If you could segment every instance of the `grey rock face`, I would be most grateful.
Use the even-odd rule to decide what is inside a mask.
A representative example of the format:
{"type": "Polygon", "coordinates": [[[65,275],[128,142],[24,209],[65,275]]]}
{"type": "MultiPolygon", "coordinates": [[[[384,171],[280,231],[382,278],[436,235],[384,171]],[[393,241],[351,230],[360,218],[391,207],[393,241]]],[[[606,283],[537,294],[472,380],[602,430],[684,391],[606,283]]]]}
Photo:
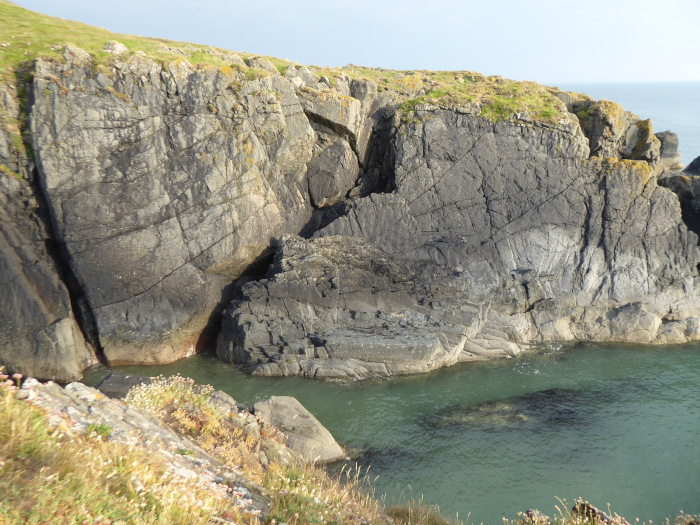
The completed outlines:
{"type": "Polygon", "coordinates": [[[303,109],[310,119],[331,129],[340,136],[347,139],[352,145],[357,141],[362,123],[362,104],[357,99],[331,91],[320,91],[308,88],[303,88],[298,91],[303,109]]]}
{"type": "Polygon", "coordinates": [[[257,402],[253,407],[255,415],[265,420],[284,433],[287,439],[287,445],[307,462],[319,464],[333,462],[344,458],[345,454],[340,446],[326,428],[307,410],[295,398],[287,396],[272,396],[271,398],[257,402]]]}
{"type": "Polygon", "coordinates": [[[284,76],[297,87],[297,89],[303,86],[314,89],[319,89],[319,82],[317,78],[312,75],[307,66],[296,66],[292,64],[287,69],[284,76]]]}
{"type": "Polygon", "coordinates": [[[79,378],[83,369],[96,362],[95,354],[88,346],[74,318],[67,289],[59,277],[59,272],[47,251],[46,242],[50,238],[37,214],[38,206],[26,182],[0,174],[0,363],[16,372],[41,378],[51,378],[65,383],[79,378]]]}
{"type": "Polygon", "coordinates": [[[334,205],[342,201],[355,183],[360,170],[357,158],[347,141],[325,133],[317,145],[318,152],[308,166],[308,176],[309,192],[313,205],[320,208],[334,205]]]}
{"type": "Polygon", "coordinates": [[[524,344],[541,341],[603,340],[657,342],[698,338],[692,318],[697,315],[697,236],[685,227],[675,195],[657,184],[656,173],[647,162],[589,157],[588,143],[574,118],[566,118],[554,126],[514,121],[496,123],[457,111],[426,109],[398,128],[393,148],[394,192],[350,201],[335,219],[308,241],[288,237],[283,240],[266,280],[246,284],[225,315],[217,352],[222,359],[245,364],[256,374],[352,379],[427,370],[462,360],[516,355],[524,344]]]}
{"type": "MultiPolygon", "coordinates": [[[[180,59],[163,67],[139,54],[113,56],[110,67],[95,67],[85,51],[68,45],[61,62],[37,61],[31,125],[40,185],[47,200],[56,241],[94,319],[95,339],[109,364],[170,362],[202,348],[222,309],[231,299],[235,280],[270,253],[283,234],[313,234],[311,241],[285,235],[266,280],[236,285],[237,294],[226,313],[216,350],[223,359],[247,365],[253,373],[349,379],[423,371],[468,359],[511,356],[533,341],[586,339],[655,342],[698,339],[697,238],[689,215],[696,190],[687,191],[682,217],[676,196],[657,183],[658,172],[675,149],[672,133],[653,134],[651,123],[626,112],[618,104],[560,95],[571,112],[555,123],[538,123],[524,114],[498,124],[478,116],[479,109],[421,106],[404,121],[400,121],[402,96],[422,90],[419,74],[399,79],[403,95],[366,80],[316,78],[306,67],[289,66],[283,79],[267,59],[251,58],[247,63],[272,75],[248,82],[238,68],[194,67],[180,59]]],[[[57,348],[77,348],[81,345],[67,298],[60,319],[65,319],[57,348]]],[[[0,128],[0,161],[14,169],[9,143],[0,128]]],[[[35,258],[13,240],[6,251],[24,262],[35,258]]],[[[683,177],[662,183],[681,195],[689,184],[683,177]]],[[[83,350],[69,350],[72,362],[81,362],[83,350]]],[[[5,228],[6,238],[30,235],[5,228]]],[[[31,297],[31,287],[14,295],[31,297]]]]}
{"type": "Polygon", "coordinates": [[[257,69],[265,71],[274,75],[279,75],[279,71],[275,67],[270,60],[264,57],[256,56],[246,60],[248,66],[257,69]]]}
{"type": "Polygon", "coordinates": [[[269,248],[271,239],[285,232],[299,232],[311,215],[305,174],[315,136],[289,83],[278,75],[247,82],[233,69],[212,67],[196,70],[182,59],[169,64],[166,71],[158,64],[138,55],[126,60],[116,58],[112,70],[93,72],[89,56],[67,50],[65,65],[37,60],[32,127],[41,183],[48,200],[59,241],[65,245],[71,269],[79,280],[95,318],[100,343],[109,364],[170,362],[194,352],[203,331],[222,297],[222,290],[269,248]]]}

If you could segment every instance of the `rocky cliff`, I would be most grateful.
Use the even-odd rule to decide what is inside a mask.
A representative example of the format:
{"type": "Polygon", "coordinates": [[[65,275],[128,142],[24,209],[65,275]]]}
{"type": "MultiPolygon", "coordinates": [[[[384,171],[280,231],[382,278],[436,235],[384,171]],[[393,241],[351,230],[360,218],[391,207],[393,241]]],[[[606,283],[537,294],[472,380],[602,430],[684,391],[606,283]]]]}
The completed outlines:
{"type": "Polygon", "coordinates": [[[68,382],[98,358],[109,364],[169,362],[216,345],[218,356],[262,374],[294,374],[331,378],[356,378],[422,371],[464,360],[513,356],[530,344],[544,341],[607,340],[652,343],[683,342],[700,338],[696,233],[688,230],[676,195],[657,182],[673,153],[673,134],[653,134],[652,125],[614,104],[544,87],[467,73],[399,73],[360,69],[316,70],[292,64],[278,69],[266,59],[217,54],[218,63],[194,65],[183,59],[160,61],[111,43],[102,58],[69,44],[57,58],[39,58],[31,65],[32,84],[3,83],[2,160],[2,301],[0,362],[26,374],[68,382]],[[13,121],[30,152],[12,142],[13,121]]]}

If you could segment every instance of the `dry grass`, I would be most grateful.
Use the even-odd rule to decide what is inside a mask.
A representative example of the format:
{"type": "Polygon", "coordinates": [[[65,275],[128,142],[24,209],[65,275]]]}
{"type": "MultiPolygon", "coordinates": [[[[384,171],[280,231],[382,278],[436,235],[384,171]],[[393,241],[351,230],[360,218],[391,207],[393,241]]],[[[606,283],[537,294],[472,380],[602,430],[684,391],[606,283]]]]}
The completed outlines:
{"type": "Polygon", "coordinates": [[[409,501],[401,505],[392,506],[387,509],[387,514],[393,518],[398,525],[462,525],[461,521],[454,519],[450,519],[442,515],[438,506],[424,504],[422,496],[417,500],[409,501]]]}
{"type": "Polygon", "coordinates": [[[107,429],[95,429],[82,436],[72,438],[63,434],[60,429],[49,428],[42,412],[28,403],[15,398],[17,387],[5,374],[0,374],[0,499],[0,523],[99,523],[174,524],[206,523],[227,506],[226,495],[178,478],[157,457],[142,450],[103,440],[102,433],[107,429]]]}
{"type": "MultiPolygon", "coordinates": [[[[256,420],[259,431],[243,429],[251,415],[224,414],[209,404],[208,400],[214,390],[208,385],[196,385],[191,379],[175,376],[169,378],[157,377],[150,385],[141,385],[131,390],[125,400],[162,418],[171,428],[193,440],[214,457],[262,485],[269,494],[271,507],[269,516],[270,522],[285,522],[291,525],[332,523],[339,524],[374,523],[389,523],[381,505],[372,495],[367,477],[344,470],[340,475],[331,475],[318,468],[295,461],[284,463],[273,461],[265,465],[260,460],[258,452],[266,439],[282,443],[285,436],[261,420],[256,420]]],[[[241,515],[236,520],[247,523],[248,517],[241,515]]]]}

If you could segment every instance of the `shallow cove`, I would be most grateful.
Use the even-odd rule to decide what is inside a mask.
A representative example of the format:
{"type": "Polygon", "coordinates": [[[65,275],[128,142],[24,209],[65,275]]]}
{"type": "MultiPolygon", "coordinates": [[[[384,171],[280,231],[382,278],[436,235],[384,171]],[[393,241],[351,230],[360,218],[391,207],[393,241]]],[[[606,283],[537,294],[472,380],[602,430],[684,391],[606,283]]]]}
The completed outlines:
{"type": "Polygon", "coordinates": [[[148,367],[118,367],[119,372],[153,375],[178,373],[225,391],[246,405],[271,395],[295,395],[345,446],[368,451],[358,462],[368,466],[378,495],[386,492],[389,503],[403,493],[439,505],[443,513],[476,523],[498,524],[503,516],[514,518],[517,512],[532,507],[554,514],[557,497],[570,501],[579,496],[602,508],[610,501],[612,510],[627,517],[658,522],[679,512],[700,513],[700,344],[670,347],[600,346],[549,347],[515,359],[462,365],[429,374],[343,385],[294,378],[254,378],[206,356],[195,356],[171,365],[148,367]]]}

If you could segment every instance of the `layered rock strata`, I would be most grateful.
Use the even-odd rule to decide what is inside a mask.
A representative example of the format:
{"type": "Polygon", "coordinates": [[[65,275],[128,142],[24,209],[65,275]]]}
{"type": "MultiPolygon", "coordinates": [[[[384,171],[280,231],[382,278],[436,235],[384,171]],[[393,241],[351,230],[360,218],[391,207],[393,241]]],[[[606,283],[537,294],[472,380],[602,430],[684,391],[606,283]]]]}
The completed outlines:
{"type": "Polygon", "coordinates": [[[539,341],[605,340],[662,343],[699,339],[700,307],[697,298],[697,238],[685,203],[657,182],[660,170],[676,157],[673,133],[653,133],[652,125],[612,103],[559,92],[558,118],[545,120],[526,111],[494,123],[483,115],[481,102],[436,106],[405,99],[426,93],[419,75],[405,75],[392,89],[380,89],[370,80],[318,77],[308,68],[292,64],[282,75],[266,58],[231,59],[231,67],[193,66],[181,59],[164,65],[121,49],[104,65],[96,65],[88,53],[68,45],[61,60],[37,60],[29,109],[36,166],[11,146],[5,113],[20,116],[16,95],[2,90],[0,156],[3,174],[2,258],[5,262],[0,361],[23,373],[68,382],[99,355],[108,364],[169,362],[210,347],[218,332],[218,356],[261,374],[297,374],[321,378],[350,379],[423,371],[469,359],[510,356],[539,341]],[[262,281],[258,277],[276,249],[275,260],[262,281]]]}
{"type": "Polygon", "coordinates": [[[266,280],[245,285],[226,313],[218,347],[220,358],[249,365],[253,373],[349,379],[425,370],[476,357],[512,356],[532,342],[585,340],[660,343],[682,342],[700,338],[697,293],[697,236],[685,227],[675,194],[656,184],[658,171],[647,162],[591,157],[587,141],[574,117],[565,118],[556,126],[514,121],[493,123],[472,114],[426,106],[399,125],[392,151],[395,190],[391,194],[374,195],[347,203],[332,222],[314,234],[313,241],[285,238],[266,280]],[[481,338],[489,345],[475,345],[481,338]]]}

